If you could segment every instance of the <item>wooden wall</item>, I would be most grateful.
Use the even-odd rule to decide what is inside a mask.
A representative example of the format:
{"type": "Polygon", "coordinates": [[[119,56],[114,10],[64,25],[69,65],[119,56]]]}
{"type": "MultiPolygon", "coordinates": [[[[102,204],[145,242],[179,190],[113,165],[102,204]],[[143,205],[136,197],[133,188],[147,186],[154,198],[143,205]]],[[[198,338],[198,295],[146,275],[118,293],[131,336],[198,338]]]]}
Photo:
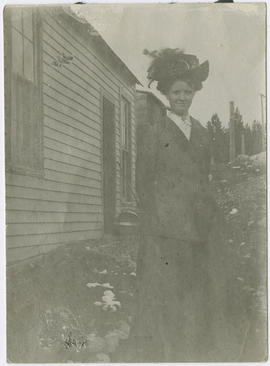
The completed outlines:
{"type": "Polygon", "coordinates": [[[42,66],[41,70],[42,90],[42,113],[43,175],[38,177],[27,175],[6,173],[7,235],[7,259],[11,261],[41,254],[53,248],[57,245],[103,237],[102,169],[102,122],[101,97],[103,93],[107,93],[114,99],[116,114],[116,170],[117,182],[116,186],[117,214],[125,203],[121,201],[120,178],[120,102],[122,90],[132,100],[132,125],[133,175],[132,182],[134,188],[135,180],[136,138],[134,108],[135,86],[127,83],[124,77],[114,70],[108,59],[104,60],[92,44],[80,35],[80,23],[77,29],[73,29],[66,20],[56,13],[51,13],[48,7],[42,14],[41,40],[42,44],[42,66]],[[73,57],[72,63],[59,67],[55,66],[54,62],[62,53],[73,57]]]}

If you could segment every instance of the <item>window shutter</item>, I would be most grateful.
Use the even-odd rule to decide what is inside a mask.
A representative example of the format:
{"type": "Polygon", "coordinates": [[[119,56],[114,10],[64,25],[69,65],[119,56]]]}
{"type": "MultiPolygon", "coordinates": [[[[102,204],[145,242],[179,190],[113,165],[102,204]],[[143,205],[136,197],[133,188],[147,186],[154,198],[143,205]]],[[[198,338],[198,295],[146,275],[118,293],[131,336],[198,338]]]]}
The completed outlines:
{"type": "Polygon", "coordinates": [[[19,168],[28,168],[32,170],[40,170],[40,165],[41,161],[40,156],[40,132],[39,99],[39,91],[36,85],[18,75],[13,75],[12,79],[11,98],[12,102],[11,113],[11,130],[12,162],[19,168]]]}

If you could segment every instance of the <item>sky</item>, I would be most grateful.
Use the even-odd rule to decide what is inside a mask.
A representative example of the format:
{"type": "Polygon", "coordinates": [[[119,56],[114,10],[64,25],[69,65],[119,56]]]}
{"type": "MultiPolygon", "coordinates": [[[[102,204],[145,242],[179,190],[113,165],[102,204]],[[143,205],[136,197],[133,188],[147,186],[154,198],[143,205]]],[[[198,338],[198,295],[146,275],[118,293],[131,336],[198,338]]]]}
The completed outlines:
{"type": "MultiPolygon", "coordinates": [[[[245,123],[251,124],[254,119],[261,121],[261,101],[260,94],[265,94],[265,5],[261,3],[207,4],[177,3],[179,4],[94,4],[80,6],[76,5],[76,12],[86,18],[96,29],[110,46],[135,74],[147,88],[147,69],[151,60],[142,53],[145,48],[150,50],[168,47],[184,49],[188,53],[195,54],[201,62],[209,59],[210,67],[209,77],[205,83],[203,89],[196,94],[190,111],[191,115],[199,119],[204,126],[214,113],[218,114],[224,126],[228,126],[229,116],[229,102],[234,101],[243,117],[245,123]]],[[[152,90],[156,92],[153,85],[152,90]]]]}

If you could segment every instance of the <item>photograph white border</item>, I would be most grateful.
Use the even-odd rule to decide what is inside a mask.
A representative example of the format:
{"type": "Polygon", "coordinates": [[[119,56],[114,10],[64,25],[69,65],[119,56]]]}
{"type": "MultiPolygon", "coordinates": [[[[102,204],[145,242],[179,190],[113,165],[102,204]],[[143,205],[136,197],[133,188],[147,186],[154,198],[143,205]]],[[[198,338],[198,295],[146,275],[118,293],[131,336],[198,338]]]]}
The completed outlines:
{"type": "MultiPolygon", "coordinates": [[[[6,273],[5,226],[5,188],[4,137],[4,85],[3,34],[3,10],[5,6],[14,4],[21,5],[41,4],[46,5],[63,4],[70,5],[75,3],[77,1],[63,0],[26,0],[3,0],[0,5],[1,16],[0,19],[0,88],[0,173],[0,193],[1,197],[0,202],[0,241],[1,245],[0,256],[0,302],[2,306],[0,308],[0,365],[10,365],[13,363],[7,363],[6,359],[6,273]]],[[[169,1],[163,0],[137,0],[133,1],[127,0],[96,0],[92,2],[88,1],[82,1],[88,4],[95,3],[169,3],[169,1]]],[[[270,3],[270,0],[266,0],[267,10],[267,68],[270,67],[269,59],[270,17],[268,8],[270,3]]],[[[207,3],[219,6],[212,1],[198,0],[200,1],[186,0],[181,1],[172,1],[176,3],[207,3]]],[[[238,0],[234,3],[261,3],[264,1],[256,0],[250,1],[238,0]]],[[[270,86],[267,82],[267,112],[269,109],[269,104],[270,86]]],[[[242,362],[240,363],[218,363],[221,365],[226,365],[230,366],[239,365],[246,365],[242,362]]],[[[267,172],[268,190],[269,188],[269,161],[268,159],[267,172]]],[[[188,365],[207,365],[207,363],[188,363],[188,365]]],[[[270,144],[267,144],[267,153],[269,157],[270,144]]],[[[267,129],[267,139],[270,134],[270,129],[267,129]]],[[[269,257],[269,249],[268,252],[268,269],[270,264],[269,257]]],[[[262,365],[261,361],[260,363],[250,363],[253,365],[262,365]]],[[[269,328],[269,308],[268,310],[268,330],[269,328]]],[[[64,364],[54,364],[50,363],[49,366],[60,365],[64,364]]],[[[269,208],[270,201],[269,194],[268,197],[268,206],[269,208]]],[[[130,365],[145,365],[141,363],[136,364],[134,363],[130,365]]],[[[270,364],[269,360],[263,364],[267,365],[270,364]]],[[[85,363],[81,364],[77,363],[75,365],[88,365],[85,363]]],[[[120,364],[113,364],[116,365],[128,365],[125,363],[120,364]]],[[[269,349],[269,334],[268,336],[268,351],[269,349]]],[[[97,364],[91,363],[91,365],[100,365],[100,363],[97,364]]],[[[270,278],[268,270],[268,283],[270,278]]],[[[269,303],[269,290],[268,292],[268,305],[269,303]]],[[[215,365],[217,363],[211,363],[211,365],[215,365]]],[[[30,364],[20,364],[21,366],[30,364]]],[[[269,236],[269,227],[268,229],[268,238],[269,236]]],[[[111,364],[102,364],[105,365],[113,365],[111,364]]],[[[182,363],[178,365],[182,365],[185,363],[182,363]]]]}

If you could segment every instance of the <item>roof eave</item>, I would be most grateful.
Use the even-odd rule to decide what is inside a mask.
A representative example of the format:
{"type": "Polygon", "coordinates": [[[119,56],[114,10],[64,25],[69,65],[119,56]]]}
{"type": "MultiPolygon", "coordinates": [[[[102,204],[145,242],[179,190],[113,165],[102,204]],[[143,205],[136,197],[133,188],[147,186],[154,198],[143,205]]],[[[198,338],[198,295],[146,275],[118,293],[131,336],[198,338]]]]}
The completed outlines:
{"type": "Polygon", "coordinates": [[[124,70],[134,83],[143,86],[141,82],[137,77],[128,67],[125,63],[113,50],[99,33],[86,19],[78,16],[70,7],[64,6],[62,8],[65,14],[73,18],[74,19],[86,28],[88,32],[95,35],[94,40],[98,43],[111,55],[113,59],[119,63],[120,63],[124,70]]]}

